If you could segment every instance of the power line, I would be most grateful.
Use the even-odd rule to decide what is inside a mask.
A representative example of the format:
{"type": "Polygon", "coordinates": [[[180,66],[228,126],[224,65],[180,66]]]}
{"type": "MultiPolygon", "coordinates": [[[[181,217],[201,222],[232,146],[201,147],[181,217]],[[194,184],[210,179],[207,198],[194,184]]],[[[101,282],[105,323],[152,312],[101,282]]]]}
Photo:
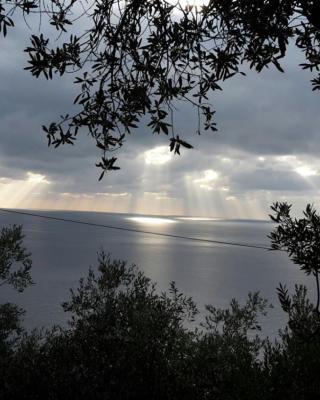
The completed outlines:
{"type": "Polygon", "coordinates": [[[42,215],[34,213],[20,211],[0,208],[0,212],[10,213],[15,214],[23,215],[45,219],[78,224],[90,226],[110,229],[130,232],[157,236],[173,238],[207,243],[225,245],[230,246],[234,246],[258,249],[265,250],[272,250],[271,248],[264,246],[236,242],[215,240],[202,238],[198,238],[187,236],[178,235],[161,233],[130,228],[121,227],[117,226],[87,222],[83,221],[64,218],[55,217],[46,215],[42,215]]]}

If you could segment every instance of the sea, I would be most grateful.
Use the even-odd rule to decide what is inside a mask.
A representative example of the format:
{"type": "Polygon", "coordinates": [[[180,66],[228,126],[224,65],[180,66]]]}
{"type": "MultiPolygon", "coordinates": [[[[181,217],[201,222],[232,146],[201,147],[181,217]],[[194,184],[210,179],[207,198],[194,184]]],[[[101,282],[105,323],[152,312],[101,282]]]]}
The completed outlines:
{"type": "Polygon", "coordinates": [[[246,300],[248,293],[257,291],[273,305],[267,316],[261,319],[263,336],[274,338],[287,321],[285,313],[281,310],[277,297],[277,288],[280,283],[285,284],[292,293],[295,284],[303,284],[308,287],[312,300],[315,293],[312,278],[306,276],[288,257],[284,252],[234,245],[235,243],[255,246],[270,247],[270,240],[268,236],[275,226],[269,221],[255,220],[229,220],[213,218],[191,218],[175,216],[158,216],[72,211],[16,210],[28,213],[89,223],[82,224],[28,215],[0,212],[0,227],[16,224],[23,225],[25,247],[31,252],[33,262],[32,277],[35,284],[29,287],[22,293],[15,292],[12,288],[4,286],[0,287],[0,302],[14,302],[25,309],[24,326],[29,329],[59,325],[65,326],[70,316],[63,312],[61,303],[70,298],[70,288],[76,289],[80,278],[86,276],[89,267],[96,269],[98,264],[97,255],[102,250],[110,254],[111,258],[126,260],[129,264],[134,263],[157,284],[157,290],[166,291],[173,280],[181,291],[195,300],[200,311],[199,320],[205,317],[205,305],[211,304],[217,307],[227,307],[233,297],[242,303],[246,300]],[[234,244],[213,243],[212,241],[226,242],[234,244]],[[181,237],[185,237],[208,240],[192,240],[181,237]],[[162,234],[156,235],[149,232],[162,234]]]}

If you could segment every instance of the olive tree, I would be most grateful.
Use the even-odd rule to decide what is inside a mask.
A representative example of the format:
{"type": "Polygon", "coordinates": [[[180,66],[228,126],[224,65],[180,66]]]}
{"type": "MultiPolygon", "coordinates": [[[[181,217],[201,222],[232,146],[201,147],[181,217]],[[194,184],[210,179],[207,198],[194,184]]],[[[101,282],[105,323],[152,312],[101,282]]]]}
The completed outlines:
{"type": "Polygon", "coordinates": [[[307,274],[315,277],[316,287],[316,295],[317,297],[315,309],[318,314],[320,314],[320,288],[319,284],[320,264],[320,217],[312,205],[308,204],[303,214],[303,218],[298,219],[291,216],[291,204],[277,202],[271,207],[275,214],[270,216],[272,220],[278,225],[270,235],[272,244],[272,248],[277,250],[282,249],[286,251],[293,262],[299,265],[301,270],[307,274]]]}
{"type": "MultiPolygon", "coordinates": [[[[3,227],[0,233],[0,287],[6,284],[13,286],[13,288],[21,292],[29,285],[33,283],[30,272],[32,265],[31,255],[27,251],[23,244],[22,226],[13,225],[12,227],[3,227]]],[[[20,319],[24,312],[21,308],[14,304],[8,302],[0,305],[0,354],[9,349],[8,344],[15,341],[15,334],[21,333],[20,319]]]]}
{"type": "Polygon", "coordinates": [[[310,301],[306,286],[296,284],[294,292],[291,296],[286,286],[280,285],[278,289],[278,296],[282,308],[288,316],[288,323],[280,333],[278,341],[274,344],[269,343],[265,348],[264,359],[264,371],[266,375],[266,384],[271,392],[268,398],[288,398],[295,400],[317,398],[320,394],[320,386],[318,374],[320,367],[320,312],[319,308],[320,298],[319,288],[320,224],[320,218],[313,206],[307,205],[302,218],[294,218],[291,214],[291,205],[284,203],[276,203],[272,206],[273,214],[270,218],[277,224],[270,236],[273,249],[281,249],[287,252],[291,260],[301,268],[306,274],[314,277],[316,284],[316,302],[310,301]]]}

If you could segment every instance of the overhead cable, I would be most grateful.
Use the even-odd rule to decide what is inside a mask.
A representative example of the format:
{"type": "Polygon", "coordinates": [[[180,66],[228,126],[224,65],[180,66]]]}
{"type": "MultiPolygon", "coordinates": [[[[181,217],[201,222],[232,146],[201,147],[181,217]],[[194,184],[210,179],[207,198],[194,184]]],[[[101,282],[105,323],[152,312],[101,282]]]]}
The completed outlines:
{"type": "Polygon", "coordinates": [[[172,238],[199,242],[206,243],[216,244],[230,246],[234,246],[257,249],[266,250],[273,250],[272,248],[260,245],[251,244],[247,243],[242,243],[231,241],[227,241],[217,240],[187,236],[156,232],[137,229],[133,228],[129,228],[116,226],[106,224],[102,224],[71,219],[65,218],[56,217],[34,213],[9,209],[0,208],[0,212],[16,214],[56,221],[79,224],[84,225],[95,227],[117,230],[149,235],[172,238]]]}

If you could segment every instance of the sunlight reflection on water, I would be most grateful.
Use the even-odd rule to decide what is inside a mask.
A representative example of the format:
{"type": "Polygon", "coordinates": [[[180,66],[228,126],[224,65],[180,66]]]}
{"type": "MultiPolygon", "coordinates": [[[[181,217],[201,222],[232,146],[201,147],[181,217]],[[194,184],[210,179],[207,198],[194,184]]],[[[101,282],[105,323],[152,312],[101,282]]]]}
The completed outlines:
{"type": "Polygon", "coordinates": [[[179,221],[172,219],[167,218],[151,217],[129,217],[125,219],[142,224],[151,225],[162,225],[167,224],[176,223],[179,221]]]}

